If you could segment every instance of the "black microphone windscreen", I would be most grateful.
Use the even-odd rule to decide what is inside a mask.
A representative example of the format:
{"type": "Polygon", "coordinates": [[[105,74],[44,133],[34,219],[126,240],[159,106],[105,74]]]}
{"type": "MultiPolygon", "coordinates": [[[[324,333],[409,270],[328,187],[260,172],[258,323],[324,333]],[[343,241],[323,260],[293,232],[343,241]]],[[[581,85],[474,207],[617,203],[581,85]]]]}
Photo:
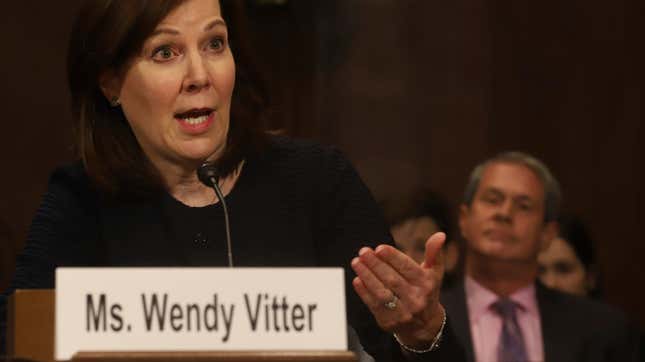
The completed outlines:
{"type": "Polygon", "coordinates": [[[218,182],[219,178],[219,173],[217,167],[212,163],[206,162],[200,166],[197,170],[197,175],[199,180],[205,185],[209,187],[213,187],[214,183],[218,182]]]}

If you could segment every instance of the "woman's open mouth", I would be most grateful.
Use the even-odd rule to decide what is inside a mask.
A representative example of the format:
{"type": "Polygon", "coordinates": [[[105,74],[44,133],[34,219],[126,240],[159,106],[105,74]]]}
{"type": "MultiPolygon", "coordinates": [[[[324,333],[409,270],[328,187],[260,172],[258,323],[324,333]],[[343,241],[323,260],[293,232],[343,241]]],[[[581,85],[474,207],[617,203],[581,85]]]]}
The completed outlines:
{"type": "Polygon", "coordinates": [[[174,116],[184,131],[191,134],[197,134],[205,132],[213,122],[216,111],[210,108],[202,108],[200,109],[192,109],[188,111],[175,114],[174,116]]]}

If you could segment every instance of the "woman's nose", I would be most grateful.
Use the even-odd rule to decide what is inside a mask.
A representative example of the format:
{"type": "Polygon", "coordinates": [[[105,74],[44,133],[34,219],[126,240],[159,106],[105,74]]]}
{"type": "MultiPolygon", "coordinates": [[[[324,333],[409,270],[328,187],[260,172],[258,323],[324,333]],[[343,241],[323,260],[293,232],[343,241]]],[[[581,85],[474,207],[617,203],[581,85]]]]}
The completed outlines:
{"type": "Polygon", "coordinates": [[[556,279],[552,272],[548,271],[546,271],[540,275],[540,281],[546,286],[550,288],[554,288],[556,285],[556,279]]]}
{"type": "Polygon", "coordinates": [[[209,86],[210,83],[206,61],[197,50],[187,54],[186,67],[186,72],[183,87],[184,91],[192,93],[197,92],[209,86]]]}

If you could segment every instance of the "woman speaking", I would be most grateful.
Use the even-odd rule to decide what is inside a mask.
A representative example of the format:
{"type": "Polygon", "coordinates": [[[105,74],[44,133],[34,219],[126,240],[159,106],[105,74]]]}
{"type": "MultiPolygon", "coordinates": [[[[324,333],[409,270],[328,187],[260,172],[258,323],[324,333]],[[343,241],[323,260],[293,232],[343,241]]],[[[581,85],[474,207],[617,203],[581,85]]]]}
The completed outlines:
{"type": "Polygon", "coordinates": [[[17,288],[53,288],[56,266],[225,266],[231,262],[236,266],[339,266],[345,267],[349,324],[354,328],[366,353],[378,360],[442,360],[450,349],[448,339],[440,349],[437,345],[445,326],[445,312],[437,299],[443,267],[433,263],[445,236],[439,233],[428,240],[425,262],[419,265],[391,246],[391,237],[376,205],[354,169],[338,151],[310,143],[272,136],[263,130],[264,101],[243,62],[234,60],[235,35],[225,21],[230,3],[213,0],[85,0],[72,30],[67,62],[79,163],[57,169],[51,176],[47,192],[33,220],[26,244],[18,259],[15,277],[9,292],[17,288]],[[227,247],[224,207],[212,189],[198,179],[197,170],[208,162],[230,212],[231,247],[227,247]]]}

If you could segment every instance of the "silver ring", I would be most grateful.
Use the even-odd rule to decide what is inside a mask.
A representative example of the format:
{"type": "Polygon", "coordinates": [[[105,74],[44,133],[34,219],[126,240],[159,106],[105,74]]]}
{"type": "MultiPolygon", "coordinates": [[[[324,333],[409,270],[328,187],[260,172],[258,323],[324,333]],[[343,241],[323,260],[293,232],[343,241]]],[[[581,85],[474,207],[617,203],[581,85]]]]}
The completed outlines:
{"type": "Polygon", "coordinates": [[[397,306],[397,303],[399,299],[394,293],[392,299],[384,304],[385,307],[390,310],[394,310],[397,306]]]}

